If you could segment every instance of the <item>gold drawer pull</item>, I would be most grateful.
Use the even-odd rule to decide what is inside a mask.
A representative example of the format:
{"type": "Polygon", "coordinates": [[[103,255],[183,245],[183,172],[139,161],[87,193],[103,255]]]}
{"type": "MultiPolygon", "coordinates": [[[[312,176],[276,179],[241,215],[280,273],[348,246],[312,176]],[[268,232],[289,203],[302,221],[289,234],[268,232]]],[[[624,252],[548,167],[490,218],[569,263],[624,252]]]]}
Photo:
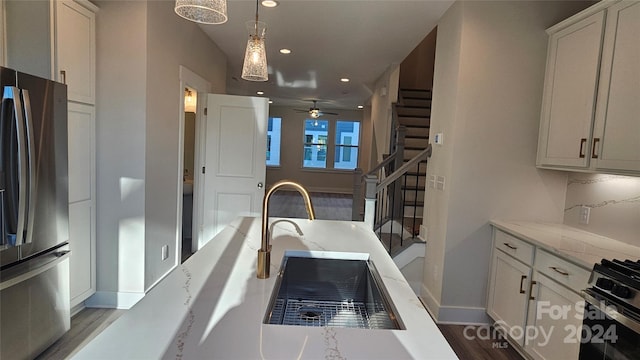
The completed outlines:
{"type": "Polygon", "coordinates": [[[582,138],[580,142],[579,157],[580,158],[585,158],[584,145],[585,145],[587,140],[586,138],[582,138]]]}
{"type": "Polygon", "coordinates": [[[526,293],[525,292],[524,288],[523,290],[523,285],[524,281],[527,277],[526,275],[522,275],[521,278],[520,285],[520,289],[519,293],[522,294],[526,293]]]}
{"type": "Polygon", "coordinates": [[[565,276],[569,276],[570,275],[569,273],[554,266],[549,267],[549,268],[560,274],[565,276]]]}
{"type": "Polygon", "coordinates": [[[529,300],[535,300],[535,297],[533,295],[533,286],[537,284],[537,282],[535,281],[531,281],[529,289],[529,293],[530,295],[529,300]]]}
{"type": "Polygon", "coordinates": [[[517,247],[512,245],[508,243],[503,243],[504,245],[513,250],[517,250],[517,247]]]}

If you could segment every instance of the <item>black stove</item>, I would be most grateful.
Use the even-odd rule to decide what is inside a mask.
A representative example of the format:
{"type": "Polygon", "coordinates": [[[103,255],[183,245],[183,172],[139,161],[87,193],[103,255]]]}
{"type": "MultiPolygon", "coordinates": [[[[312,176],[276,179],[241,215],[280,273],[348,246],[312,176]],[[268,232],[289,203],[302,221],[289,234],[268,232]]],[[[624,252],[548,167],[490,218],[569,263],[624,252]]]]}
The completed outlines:
{"type": "Polygon", "coordinates": [[[585,310],[582,329],[582,337],[579,360],[596,360],[640,359],[640,261],[624,260],[610,260],[604,259],[594,266],[587,288],[582,292],[585,299],[585,310]]]}

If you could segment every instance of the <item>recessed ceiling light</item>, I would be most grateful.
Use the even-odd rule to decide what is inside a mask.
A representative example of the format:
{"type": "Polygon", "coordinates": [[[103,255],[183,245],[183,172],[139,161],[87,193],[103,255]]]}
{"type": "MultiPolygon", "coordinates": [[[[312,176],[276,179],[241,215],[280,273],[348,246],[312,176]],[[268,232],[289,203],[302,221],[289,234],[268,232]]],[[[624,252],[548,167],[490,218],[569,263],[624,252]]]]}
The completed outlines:
{"type": "Polygon", "coordinates": [[[291,52],[291,50],[286,48],[283,48],[278,51],[282,54],[290,54],[291,52]]]}
{"type": "Polygon", "coordinates": [[[350,79],[348,78],[341,78],[340,80],[341,82],[345,82],[345,83],[350,81],[350,79]]]}
{"type": "Polygon", "coordinates": [[[257,91],[257,95],[264,95],[264,92],[262,91],[257,91]]]}
{"type": "Polygon", "coordinates": [[[263,6],[272,8],[277,6],[280,4],[277,1],[273,0],[263,0],[261,3],[263,6]]]}
{"type": "Polygon", "coordinates": [[[271,104],[274,102],[271,100],[269,100],[268,103],[271,104]]]}
{"type": "Polygon", "coordinates": [[[357,107],[358,109],[362,109],[365,107],[362,105],[358,105],[357,107]]]}

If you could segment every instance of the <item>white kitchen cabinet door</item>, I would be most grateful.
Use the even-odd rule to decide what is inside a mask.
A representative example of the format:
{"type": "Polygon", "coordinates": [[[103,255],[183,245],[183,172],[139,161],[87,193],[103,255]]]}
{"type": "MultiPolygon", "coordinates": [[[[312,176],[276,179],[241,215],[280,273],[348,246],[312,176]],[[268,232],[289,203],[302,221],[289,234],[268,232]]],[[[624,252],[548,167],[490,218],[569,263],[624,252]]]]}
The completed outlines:
{"type": "Polygon", "coordinates": [[[268,120],[268,98],[207,94],[207,109],[205,123],[206,131],[204,162],[204,173],[200,178],[204,178],[203,195],[203,211],[199,221],[198,248],[204,245],[226,226],[238,216],[260,216],[262,201],[265,192],[264,185],[266,173],[266,136],[268,120]]]}
{"type": "Polygon", "coordinates": [[[69,205],[69,246],[71,253],[69,265],[70,300],[72,308],[82,303],[85,299],[94,294],[96,290],[95,254],[95,229],[93,228],[95,213],[91,200],[87,200],[74,203],[69,205]]]}
{"type": "Polygon", "coordinates": [[[623,1],[608,8],[600,75],[600,90],[598,97],[594,140],[595,146],[594,153],[596,157],[591,160],[595,166],[596,170],[615,170],[635,172],[640,172],[640,2],[634,1],[623,1]]]}
{"type": "Polygon", "coordinates": [[[531,329],[524,345],[526,351],[533,359],[578,359],[581,335],[583,301],[581,296],[538,272],[534,272],[533,277],[534,282],[531,293],[532,298],[527,317],[527,328],[531,329]]]}
{"type": "Polygon", "coordinates": [[[537,160],[539,166],[558,166],[584,168],[588,167],[595,106],[604,19],[604,11],[601,11],[550,36],[547,61],[537,160]]]}
{"type": "MultiPolygon", "coordinates": [[[[487,313],[496,321],[497,325],[501,325],[508,334],[513,327],[515,333],[519,333],[517,329],[524,329],[527,314],[528,296],[528,289],[530,281],[531,268],[499,250],[494,248],[494,251],[489,290],[487,313]]],[[[512,339],[522,346],[524,342],[524,338],[512,339]]]]}
{"type": "MultiPolygon", "coordinates": [[[[55,28],[56,48],[56,70],[55,79],[60,82],[66,83],[68,87],[68,100],[91,104],[95,104],[95,13],[77,2],[69,0],[56,0],[55,28]]],[[[89,2],[84,2],[88,6],[93,6],[89,2]]]]}
{"type": "Polygon", "coordinates": [[[68,149],[69,193],[69,241],[71,253],[70,264],[70,290],[72,307],[78,305],[95,292],[96,288],[95,271],[95,248],[96,244],[95,231],[95,199],[95,106],[77,103],[68,102],[68,149]]]}
{"type": "Polygon", "coordinates": [[[92,188],[95,181],[94,176],[95,142],[95,110],[93,106],[69,102],[68,105],[68,153],[69,175],[69,202],[71,203],[92,198],[92,188]]]}

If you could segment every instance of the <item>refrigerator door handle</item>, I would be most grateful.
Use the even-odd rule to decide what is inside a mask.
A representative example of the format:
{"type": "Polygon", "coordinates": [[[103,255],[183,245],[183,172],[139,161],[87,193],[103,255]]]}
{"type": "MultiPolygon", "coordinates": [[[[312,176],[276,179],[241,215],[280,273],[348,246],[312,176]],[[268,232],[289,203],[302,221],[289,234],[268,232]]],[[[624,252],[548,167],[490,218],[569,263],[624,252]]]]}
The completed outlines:
{"type": "Polygon", "coordinates": [[[15,246],[24,244],[25,238],[24,239],[27,213],[27,165],[25,161],[26,149],[25,119],[23,113],[23,107],[20,94],[20,90],[16,87],[5,87],[5,98],[9,98],[13,100],[17,137],[18,173],[18,216],[16,232],[15,246]]]}
{"type": "Polygon", "coordinates": [[[31,105],[29,94],[29,90],[22,90],[24,112],[25,116],[26,140],[26,154],[28,159],[26,163],[28,180],[27,183],[28,188],[26,202],[27,206],[26,213],[26,231],[24,243],[31,243],[32,241],[33,225],[35,213],[35,206],[34,202],[36,198],[36,180],[34,164],[35,148],[35,141],[31,105]]]}

